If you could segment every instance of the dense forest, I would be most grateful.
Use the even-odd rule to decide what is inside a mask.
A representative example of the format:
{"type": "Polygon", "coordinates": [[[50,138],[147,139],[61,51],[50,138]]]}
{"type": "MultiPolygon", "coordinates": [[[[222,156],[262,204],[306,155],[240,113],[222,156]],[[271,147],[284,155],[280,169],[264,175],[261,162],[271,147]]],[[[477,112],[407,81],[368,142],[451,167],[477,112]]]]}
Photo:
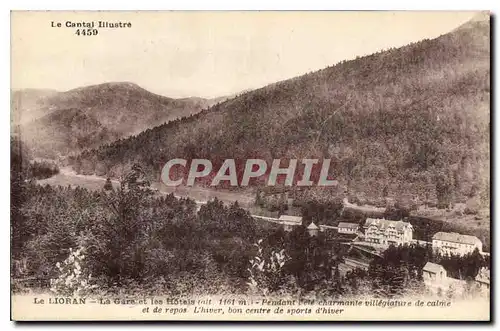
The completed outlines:
{"type": "Polygon", "coordinates": [[[74,294],[66,279],[65,268],[72,275],[87,280],[94,294],[111,295],[119,293],[134,295],[167,293],[171,295],[210,294],[228,294],[307,295],[319,298],[337,298],[346,296],[369,295],[388,297],[426,293],[422,278],[422,268],[428,260],[443,263],[451,276],[470,281],[476,276],[479,268],[490,264],[477,252],[463,257],[433,256],[432,251],[419,245],[391,247],[379,258],[373,259],[368,270],[354,269],[341,273],[340,265],[349,253],[344,246],[322,233],[311,237],[303,225],[290,232],[255,220],[235,203],[227,207],[215,199],[196,212],[196,204],[190,199],[177,199],[172,195],[155,198],[138,172],[131,172],[118,189],[108,188],[96,193],[80,188],[40,186],[29,182],[14,182],[16,197],[12,224],[13,246],[12,272],[14,291],[24,291],[22,279],[29,277],[50,283],[57,293],[68,295],[74,294]]]}
{"type": "MultiPolygon", "coordinates": [[[[25,291],[23,279],[37,279],[40,287],[49,286],[58,294],[73,295],[83,290],[99,295],[168,293],[172,295],[201,294],[236,294],[255,293],[269,295],[307,295],[320,298],[331,298],[372,294],[378,297],[395,297],[403,295],[426,293],[422,278],[422,268],[427,261],[439,262],[446,268],[451,276],[469,281],[477,275],[479,268],[490,264],[478,251],[463,257],[433,255],[432,251],[419,245],[389,247],[380,258],[373,259],[368,270],[354,269],[340,273],[340,267],[349,252],[348,248],[324,232],[312,237],[304,225],[286,233],[281,227],[254,219],[236,203],[225,205],[216,199],[197,209],[196,203],[189,199],[177,198],[173,195],[159,196],[151,189],[148,177],[139,165],[134,165],[116,188],[108,180],[100,191],[91,191],[81,188],[41,186],[35,183],[32,172],[23,170],[27,156],[19,153],[19,141],[13,140],[11,169],[12,285],[14,291],[25,291]]],[[[317,212],[313,204],[303,210],[309,220],[339,210],[336,204],[317,212]]]]}
{"type": "Polygon", "coordinates": [[[55,161],[47,160],[38,160],[34,159],[30,149],[27,148],[26,144],[22,142],[17,136],[11,136],[10,140],[11,148],[11,179],[16,178],[20,176],[26,180],[36,180],[49,178],[59,173],[59,166],[55,161]]]}
{"type": "Polygon", "coordinates": [[[57,159],[60,155],[66,155],[88,148],[96,147],[105,142],[110,142],[119,138],[120,134],[112,129],[107,128],[94,118],[84,113],[79,109],[74,108],[72,109],[62,109],[55,111],[19,128],[21,140],[37,155],[47,158],[57,159]]]}
{"type": "Polygon", "coordinates": [[[327,68],[239,95],[194,115],[173,121],[145,131],[136,136],[86,151],[70,160],[75,170],[87,175],[98,171],[117,178],[125,165],[138,163],[159,182],[162,167],[169,160],[175,158],[206,158],[211,160],[215,169],[226,157],[244,161],[249,158],[275,159],[332,158],[331,173],[349,192],[361,192],[373,196],[389,196],[408,195],[438,201],[443,207],[457,201],[463,202],[472,195],[480,197],[484,207],[489,204],[490,60],[489,21],[471,21],[451,32],[432,40],[425,40],[396,49],[391,49],[337,64],[327,68]]]}

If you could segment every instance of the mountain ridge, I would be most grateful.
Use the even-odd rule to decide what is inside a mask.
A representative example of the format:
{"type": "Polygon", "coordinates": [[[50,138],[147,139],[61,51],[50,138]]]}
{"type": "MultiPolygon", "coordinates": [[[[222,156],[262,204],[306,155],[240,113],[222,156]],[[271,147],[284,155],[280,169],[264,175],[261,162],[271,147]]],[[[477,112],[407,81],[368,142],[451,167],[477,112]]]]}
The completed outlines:
{"type": "Polygon", "coordinates": [[[490,28],[484,21],[472,21],[446,34],[351,60],[241,94],[187,118],[178,119],[147,130],[135,136],[83,153],[70,161],[82,173],[93,173],[97,166],[111,176],[118,176],[119,168],[134,162],[140,163],[158,180],[163,165],[171,158],[209,158],[216,164],[227,158],[242,160],[250,158],[276,159],[333,158],[332,170],[341,183],[342,191],[363,193],[369,195],[380,195],[383,187],[387,186],[391,195],[409,194],[424,199],[437,199],[451,190],[459,202],[479,190],[487,200],[489,189],[488,175],[489,171],[490,28]]]}
{"type": "MultiPolygon", "coordinates": [[[[150,92],[134,83],[128,82],[106,82],[106,83],[91,85],[60,92],[53,90],[23,89],[12,90],[12,121],[13,131],[23,139],[36,155],[43,157],[55,157],[68,154],[73,148],[75,153],[84,148],[91,148],[103,143],[136,134],[150,127],[164,123],[179,117],[187,116],[200,111],[210,105],[213,101],[201,98],[188,98],[176,99],[163,96],[150,92]],[[72,141],[69,136],[76,131],[70,127],[69,118],[60,114],[66,110],[71,110],[70,114],[74,117],[83,121],[81,125],[85,127],[88,121],[94,121],[96,133],[87,132],[91,136],[109,138],[99,141],[89,141],[88,146],[84,146],[72,144],[66,145],[60,143],[72,141]],[[83,115],[78,117],[75,110],[79,110],[83,115]],[[101,130],[107,132],[103,137],[101,130]],[[56,122],[63,118],[65,122],[56,122]],[[53,146],[58,146],[52,152],[53,146]]],[[[79,123],[71,123],[72,128],[77,128],[79,123]]]]}

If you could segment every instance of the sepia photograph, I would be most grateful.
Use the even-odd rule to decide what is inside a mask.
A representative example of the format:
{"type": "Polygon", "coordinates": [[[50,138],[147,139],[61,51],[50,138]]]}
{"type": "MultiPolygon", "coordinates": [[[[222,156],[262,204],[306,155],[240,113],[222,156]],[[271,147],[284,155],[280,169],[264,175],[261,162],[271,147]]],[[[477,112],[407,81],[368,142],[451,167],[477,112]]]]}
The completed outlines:
{"type": "Polygon", "coordinates": [[[11,11],[10,159],[11,319],[15,321],[132,321],[490,321],[491,251],[490,121],[491,13],[487,11],[11,11]]]}

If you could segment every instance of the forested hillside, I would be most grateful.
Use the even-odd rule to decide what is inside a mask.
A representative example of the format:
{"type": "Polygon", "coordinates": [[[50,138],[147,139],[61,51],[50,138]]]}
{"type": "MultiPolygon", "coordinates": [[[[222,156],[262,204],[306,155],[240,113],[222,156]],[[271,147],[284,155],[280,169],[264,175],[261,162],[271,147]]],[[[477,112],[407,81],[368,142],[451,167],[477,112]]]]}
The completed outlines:
{"type": "Polygon", "coordinates": [[[22,127],[21,136],[26,145],[38,155],[46,157],[55,157],[59,153],[63,155],[86,148],[97,147],[100,143],[113,141],[120,137],[120,133],[109,129],[103,125],[93,117],[84,113],[79,109],[64,109],[58,110],[47,115],[22,127]]]}
{"type": "Polygon", "coordinates": [[[195,114],[212,103],[208,100],[200,98],[173,99],[154,94],[132,83],[107,83],[98,85],[83,87],[64,92],[37,90],[21,90],[12,92],[12,102],[13,112],[12,121],[19,131],[22,138],[37,156],[52,158],[59,155],[66,155],[72,151],[79,151],[83,148],[92,148],[104,143],[108,143],[120,138],[141,132],[146,129],[180,117],[195,114]]]}
{"type": "Polygon", "coordinates": [[[449,33],[432,40],[424,40],[401,48],[388,50],[349,61],[344,61],[333,66],[240,95],[192,116],[176,120],[145,131],[136,136],[85,152],[72,160],[75,170],[91,174],[98,168],[113,176],[119,175],[120,169],[134,162],[141,163],[158,181],[163,165],[171,158],[209,158],[215,165],[226,158],[245,159],[332,158],[331,172],[341,184],[351,192],[362,192],[372,196],[409,194],[425,199],[464,201],[468,196],[480,195],[485,203],[489,200],[490,66],[490,28],[488,20],[473,20],[449,33]]]}
{"type": "Polygon", "coordinates": [[[11,122],[15,124],[25,123],[45,115],[51,109],[44,108],[43,105],[44,100],[58,93],[57,91],[48,89],[21,89],[11,91],[11,105],[13,110],[11,118],[11,122]]]}

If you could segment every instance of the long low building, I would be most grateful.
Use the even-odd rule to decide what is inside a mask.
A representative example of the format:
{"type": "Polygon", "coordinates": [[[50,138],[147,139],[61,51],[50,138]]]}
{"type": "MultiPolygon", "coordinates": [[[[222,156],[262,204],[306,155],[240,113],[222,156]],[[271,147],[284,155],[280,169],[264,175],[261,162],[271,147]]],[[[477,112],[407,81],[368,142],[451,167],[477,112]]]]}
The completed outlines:
{"type": "Polygon", "coordinates": [[[281,215],[279,218],[279,223],[283,225],[285,231],[292,231],[295,227],[303,225],[303,221],[302,217],[297,216],[285,215],[281,215]]]}
{"type": "Polygon", "coordinates": [[[355,223],[344,222],[340,222],[338,225],[338,231],[339,233],[350,234],[356,234],[359,230],[359,224],[355,223]]]}
{"type": "Polygon", "coordinates": [[[482,242],[478,238],[474,236],[466,235],[461,234],[452,232],[437,232],[432,239],[432,244],[433,250],[441,254],[456,255],[462,256],[473,252],[477,248],[482,253],[482,242]]]}

